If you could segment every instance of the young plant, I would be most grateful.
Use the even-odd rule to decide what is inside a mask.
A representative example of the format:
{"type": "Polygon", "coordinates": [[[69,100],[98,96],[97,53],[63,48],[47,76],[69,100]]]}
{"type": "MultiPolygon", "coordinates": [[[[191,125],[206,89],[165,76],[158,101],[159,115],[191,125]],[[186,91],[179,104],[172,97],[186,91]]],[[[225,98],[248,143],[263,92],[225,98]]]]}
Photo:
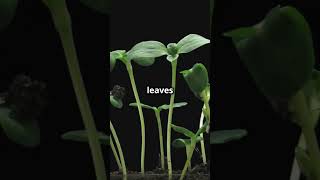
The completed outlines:
{"type": "MultiPolygon", "coordinates": [[[[180,177],[180,180],[182,180],[185,178],[188,167],[192,166],[191,165],[191,161],[195,147],[196,147],[196,143],[202,140],[201,136],[199,135],[206,131],[208,124],[209,126],[209,121],[207,120],[202,127],[198,129],[196,133],[194,133],[191,131],[183,127],[174,125],[175,124],[171,124],[171,126],[173,129],[173,130],[186,136],[190,139],[187,140],[191,142],[186,145],[189,147],[186,147],[188,152],[187,153],[187,159],[186,161],[180,177]]],[[[176,140],[176,142],[177,144],[177,141],[181,141],[180,140],[176,140]]]]}
{"type": "MultiPolygon", "coordinates": [[[[210,89],[208,73],[206,68],[203,64],[199,63],[197,63],[190,69],[182,71],[181,73],[186,81],[189,87],[196,97],[200,99],[204,103],[200,119],[199,128],[203,127],[203,122],[204,116],[208,122],[209,125],[207,127],[207,132],[209,132],[210,124],[210,108],[209,104],[210,98],[210,89]]],[[[200,136],[202,137],[201,144],[201,150],[203,163],[206,164],[206,157],[205,146],[203,138],[203,134],[201,132],[200,136]]]]}
{"type": "MultiPolygon", "coordinates": [[[[185,148],[187,159],[191,159],[190,155],[191,149],[191,141],[190,139],[186,139],[178,138],[179,139],[176,139],[172,142],[172,146],[175,148],[179,149],[180,148],[185,148]]],[[[197,143],[201,141],[202,141],[203,138],[200,136],[198,136],[196,140],[197,143]]],[[[191,161],[190,161],[188,167],[189,172],[192,168],[191,161]]]]}
{"type": "Polygon", "coordinates": [[[237,49],[240,56],[262,93],[268,98],[275,109],[279,111],[278,105],[284,102],[288,104],[286,111],[289,112],[291,120],[301,127],[303,138],[306,144],[306,150],[298,145],[296,149],[296,158],[301,169],[309,180],[320,180],[320,154],[318,142],[316,137],[315,130],[319,116],[319,73],[314,70],[315,59],[311,32],[308,24],[302,15],[294,8],[289,6],[283,7],[277,6],[271,10],[261,22],[253,26],[240,28],[224,34],[231,37],[237,49]]]}
{"type": "Polygon", "coordinates": [[[206,44],[210,43],[210,40],[203,37],[199,35],[193,34],[189,34],[191,35],[188,35],[182,39],[177,43],[171,43],[167,45],[167,60],[171,63],[172,75],[171,82],[171,86],[174,90],[174,94],[171,94],[170,101],[168,117],[167,134],[167,155],[168,167],[169,179],[172,179],[172,173],[171,152],[171,128],[173,113],[173,106],[175,97],[176,87],[176,74],[178,58],[180,54],[188,53],[206,44]]]}
{"type": "MultiPolygon", "coordinates": [[[[162,110],[166,110],[169,109],[169,105],[165,104],[158,107],[154,107],[144,104],[141,103],[142,108],[149,109],[150,109],[154,111],[157,122],[159,135],[160,154],[161,163],[161,167],[164,171],[165,167],[165,158],[164,151],[163,140],[162,129],[161,118],[160,114],[162,110]]],[[[185,102],[182,102],[178,103],[174,103],[174,108],[177,108],[182,107],[187,105],[187,103],[185,102]]],[[[137,103],[130,103],[130,106],[137,107],[137,103]]]]}
{"type": "MultiPolygon", "coordinates": [[[[123,105],[122,99],[123,99],[125,91],[124,88],[117,85],[118,86],[114,86],[113,90],[110,93],[110,103],[115,107],[119,109],[121,109],[123,105]]],[[[121,147],[120,142],[114,127],[112,123],[112,121],[110,121],[110,128],[111,132],[116,144],[119,153],[121,165],[120,167],[119,164],[118,165],[121,172],[122,170],[123,176],[126,180],[127,173],[126,164],[124,158],[123,152],[121,147]]],[[[118,161],[117,158],[116,152],[114,152],[116,160],[117,161],[118,161]]],[[[110,138],[112,144],[112,137],[111,139],[110,138]]],[[[120,162],[116,162],[118,163],[120,162]]]]}
{"type": "Polygon", "coordinates": [[[143,42],[136,45],[129,51],[127,52],[124,50],[117,50],[110,52],[110,71],[112,71],[118,61],[121,61],[126,66],[127,72],[129,76],[132,88],[137,105],[139,114],[141,129],[141,162],[140,160],[141,168],[141,172],[144,176],[145,169],[144,167],[145,155],[145,128],[144,117],[140,100],[138,92],[136,85],[131,61],[133,61],[142,66],[149,66],[153,64],[155,60],[155,58],[163,55],[162,49],[161,48],[161,44],[154,41],[151,42],[154,42],[150,45],[143,42]]]}

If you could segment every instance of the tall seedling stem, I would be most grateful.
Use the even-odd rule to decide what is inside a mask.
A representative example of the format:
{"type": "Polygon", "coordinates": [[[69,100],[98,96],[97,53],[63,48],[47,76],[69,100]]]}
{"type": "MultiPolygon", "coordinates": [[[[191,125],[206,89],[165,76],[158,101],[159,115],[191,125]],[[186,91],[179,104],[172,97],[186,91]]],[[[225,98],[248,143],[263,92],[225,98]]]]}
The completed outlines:
{"type": "Polygon", "coordinates": [[[42,0],[47,6],[51,13],[52,17],[55,27],[59,34],[65,54],[68,66],[74,89],[82,117],[84,125],[88,134],[89,143],[94,164],[97,180],[107,180],[106,170],[103,157],[93,116],[90,107],[86,92],[79,65],[78,60],[76,49],[74,44],[71,18],[67,8],[65,0],[42,0]]]}

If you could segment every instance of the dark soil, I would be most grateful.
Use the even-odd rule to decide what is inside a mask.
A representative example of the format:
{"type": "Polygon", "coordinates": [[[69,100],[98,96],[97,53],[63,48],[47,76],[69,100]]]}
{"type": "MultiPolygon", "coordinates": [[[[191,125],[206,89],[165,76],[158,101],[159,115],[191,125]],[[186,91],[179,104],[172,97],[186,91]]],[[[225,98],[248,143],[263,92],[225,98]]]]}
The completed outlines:
{"type": "MultiPolygon", "coordinates": [[[[168,179],[168,175],[167,170],[163,170],[159,168],[157,168],[152,171],[147,171],[143,177],[140,172],[133,171],[129,171],[127,176],[127,180],[166,180],[168,179]]],[[[210,174],[209,176],[210,169],[208,165],[207,165],[202,164],[194,166],[187,174],[185,180],[209,180],[210,178],[210,174]]],[[[110,176],[111,180],[124,180],[122,175],[120,172],[116,171],[117,172],[111,172],[110,176]]],[[[179,179],[181,174],[181,170],[177,171],[173,171],[173,180],[177,180],[179,179]]]]}

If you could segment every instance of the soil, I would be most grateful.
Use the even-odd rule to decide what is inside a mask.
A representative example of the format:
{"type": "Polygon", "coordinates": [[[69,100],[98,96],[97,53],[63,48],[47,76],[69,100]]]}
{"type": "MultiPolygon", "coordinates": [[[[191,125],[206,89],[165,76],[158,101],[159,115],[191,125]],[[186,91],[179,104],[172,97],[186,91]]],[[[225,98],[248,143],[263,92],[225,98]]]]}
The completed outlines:
{"type": "MultiPolygon", "coordinates": [[[[152,171],[147,171],[143,177],[140,172],[133,171],[129,171],[127,176],[127,180],[167,180],[168,178],[167,170],[163,170],[159,168],[157,168],[152,171]]],[[[209,180],[210,178],[210,174],[209,176],[210,169],[208,165],[207,165],[202,164],[194,166],[187,174],[185,180],[209,180]]],[[[123,176],[122,176],[121,172],[117,171],[110,173],[110,179],[113,180],[123,180],[123,176]]],[[[177,180],[180,178],[181,170],[177,170],[179,171],[173,171],[173,180],[177,180]]]]}

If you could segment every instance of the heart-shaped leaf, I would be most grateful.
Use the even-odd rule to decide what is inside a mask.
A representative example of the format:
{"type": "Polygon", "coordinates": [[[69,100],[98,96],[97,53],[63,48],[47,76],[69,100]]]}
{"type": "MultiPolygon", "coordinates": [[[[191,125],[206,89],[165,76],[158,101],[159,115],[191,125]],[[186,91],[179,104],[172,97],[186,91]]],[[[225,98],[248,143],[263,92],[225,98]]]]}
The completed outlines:
{"type": "MultiPolygon", "coordinates": [[[[167,54],[167,50],[165,46],[160,42],[156,41],[144,41],[137,44],[129,51],[127,53],[128,60],[132,60],[138,63],[142,63],[141,58],[145,60],[144,61],[153,59],[167,54]]],[[[145,66],[152,63],[148,62],[144,62],[144,64],[145,66]]]]}
{"type": "Polygon", "coordinates": [[[258,86],[266,96],[269,96],[275,98],[290,98],[299,90],[303,87],[306,82],[310,79],[314,64],[314,53],[311,32],[308,24],[302,15],[293,7],[284,7],[280,8],[279,6],[274,8],[268,13],[263,21],[258,24],[251,27],[243,28],[227,33],[224,35],[232,37],[238,52],[258,86]]]}
{"type": "MultiPolygon", "coordinates": [[[[154,107],[141,103],[140,103],[142,108],[149,109],[153,110],[157,108],[155,107],[154,107]]],[[[139,107],[137,105],[137,103],[130,103],[129,106],[135,107],[139,107]]]]}
{"type": "Polygon", "coordinates": [[[3,130],[9,139],[18,144],[22,145],[26,147],[35,147],[39,145],[40,143],[40,130],[38,124],[36,120],[25,120],[25,121],[13,119],[11,113],[13,112],[9,109],[1,106],[0,111],[0,124],[3,130]]]}
{"type": "Polygon", "coordinates": [[[209,83],[208,73],[206,68],[203,64],[199,63],[196,63],[191,69],[187,70],[185,70],[181,72],[184,78],[192,92],[198,96],[206,89],[209,83]]]}
{"type": "MultiPolygon", "coordinates": [[[[65,133],[60,137],[65,140],[69,140],[77,142],[88,142],[88,135],[86,131],[87,130],[73,130],[75,131],[70,131],[66,133],[65,133]]],[[[102,132],[98,132],[98,138],[100,143],[104,145],[110,145],[110,137],[102,132]]]]}
{"type": "Polygon", "coordinates": [[[111,6],[111,0],[80,0],[81,4],[82,3],[89,8],[90,8],[97,12],[104,14],[108,14],[110,10],[111,6]]]}
{"type": "Polygon", "coordinates": [[[245,130],[239,129],[236,129],[232,130],[225,130],[215,131],[210,133],[210,144],[222,144],[227,143],[231,141],[238,140],[242,138],[247,135],[247,131],[245,130]]]}
{"type": "Polygon", "coordinates": [[[177,132],[183,134],[188,137],[191,138],[195,137],[195,134],[191,131],[183,127],[177,126],[173,124],[171,124],[172,129],[177,132]]]}
{"type": "MultiPolygon", "coordinates": [[[[189,103],[185,102],[178,102],[180,103],[175,103],[173,104],[173,108],[179,108],[187,105],[189,103]]],[[[159,105],[158,110],[162,111],[160,110],[168,110],[170,107],[170,105],[166,104],[164,104],[160,106],[159,105]]]]}
{"type": "Polygon", "coordinates": [[[13,19],[15,15],[16,10],[18,2],[18,0],[1,0],[0,3],[0,31],[5,28],[10,24],[13,19]]]}
{"type": "Polygon", "coordinates": [[[189,34],[178,42],[177,45],[178,50],[178,54],[187,53],[188,53],[206,44],[210,43],[210,40],[203,37],[199,35],[195,34],[189,34]]]}

